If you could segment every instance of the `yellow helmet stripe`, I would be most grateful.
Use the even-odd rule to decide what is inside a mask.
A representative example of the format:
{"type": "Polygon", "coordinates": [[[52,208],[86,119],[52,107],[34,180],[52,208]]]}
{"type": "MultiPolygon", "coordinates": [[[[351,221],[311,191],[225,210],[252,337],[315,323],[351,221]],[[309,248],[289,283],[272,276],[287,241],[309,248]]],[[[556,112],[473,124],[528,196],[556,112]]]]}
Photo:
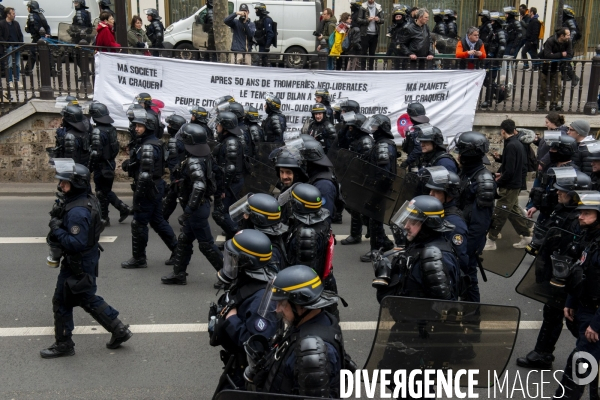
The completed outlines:
{"type": "Polygon", "coordinates": [[[322,205],[322,201],[316,202],[308,202],[300,198],[293,192],[292,191],[292,196],[296,199],[302,203],[308,208],[320,208],[322,205]]]}
{"type": "Polygon", "coordinates": [[[439,215],[443,217],[444,215],[444,210],[440,210],[442,211],[436,211],[426,212],[422,212],[426,215],[439,215]]]}
{"type": "Polygon", "coordinates": [[[286,291],[287,292],[303,288],[307,286],[312,286],[313,289],[321,285],[321,281],[319,276],[316,276],[315,278],[309,281],[296,285],[284,288],[279,289],[275,288],[273,288],[273,292],[275,292],[278,290],[286,291]]]}
{"type": "Polygon", "coordinates": [[[265,215],[269,218],[267,219],[279,219],[281,216],[281,212],[273,213],[266,212],[259,209],[255,207],[251,206],[249,206],[250,210],[254,211],[260,214],[265,215]]]}
{"type": "Polygon", "coordinates": [[[234,245],[243,251],[249,254],[254,256],[259,257],[260,261],[266,261],[270,260],[272,256],[272,252],[271,252],[264,254],[253,252],[247,249],[242,246],[233,238],[232,241],[234,245]]]}

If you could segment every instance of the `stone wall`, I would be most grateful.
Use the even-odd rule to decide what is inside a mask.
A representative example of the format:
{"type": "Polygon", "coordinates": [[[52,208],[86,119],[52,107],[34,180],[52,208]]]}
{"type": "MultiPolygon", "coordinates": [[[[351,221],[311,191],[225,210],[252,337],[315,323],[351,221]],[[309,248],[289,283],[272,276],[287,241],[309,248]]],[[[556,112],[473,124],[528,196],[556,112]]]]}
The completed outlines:
{"type": "MultiPolygon", "coordinates": [[[[45,148],[55,146],[55,131],[60,125],[62,117],[56,113],[36,113],[0,133],[0,182],[50,182],[54,181],[55,170],[49,164],[49,158],[45,148]]],[[[119,132],[119,141],[121,145],[121,150],[117,162],[117,180],[126,180],[127,176],[120,167],[122,161],[127,158],[126,147],[129,140],[127,133],[119,132]]]]}

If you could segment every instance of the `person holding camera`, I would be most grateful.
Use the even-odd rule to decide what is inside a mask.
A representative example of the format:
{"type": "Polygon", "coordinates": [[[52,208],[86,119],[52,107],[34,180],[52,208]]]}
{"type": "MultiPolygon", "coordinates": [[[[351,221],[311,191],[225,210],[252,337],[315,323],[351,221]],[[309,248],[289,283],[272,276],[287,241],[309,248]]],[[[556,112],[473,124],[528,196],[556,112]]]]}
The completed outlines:
{"type": "MultiPolygon", "coordinates": [[[[256,31],[256,27],[253,21],[248,18],[249,14],[249,7],[245,4],[240,4],[239,11],[231,14],[224,19],[224,23],[231,28],[233,37],[232,38],[231,51],[245,53],[251,51],[253,38],[256,31]]],[[[242,54],[239,64],[245,64],[245,54],[242,54]]],[[[238,63],[237,59],[238,55],[234,53],[234,63],[238,63]]]]}

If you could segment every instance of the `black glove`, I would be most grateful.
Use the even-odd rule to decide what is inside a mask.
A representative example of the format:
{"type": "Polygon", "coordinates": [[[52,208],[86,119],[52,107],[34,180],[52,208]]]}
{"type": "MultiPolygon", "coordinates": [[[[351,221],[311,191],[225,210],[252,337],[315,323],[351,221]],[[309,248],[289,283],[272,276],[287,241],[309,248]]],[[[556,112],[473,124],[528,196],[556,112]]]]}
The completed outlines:
{"type": "Polygon", "coordinates": [[[56,218],[52,218],[49,223],[48,226],[50,227],[51,231],[54,231],[60,228],[63,222],[62,219],[56,218]]]}
{"type": "Polygon", "coordinates": [[[124,172],[128,172],[129,167],[130,163],[130,160],[124,160],[122,164],[122,168],[124,172]]]}
{"type": "Polygon", "coordinates": [[[225,213],[225,208],[223,204],[222,200],[220,196],[215,196],[214,201],[214,211],[217,212],[221,213],[225,213]]]}
{"type": "Polygon", "coordinates": [[[145,43],[143,42],[138,42],[136,45],[136,47],[141,48],[145,48],[145,43]]]}
{"type": "Polygon", "coordinates": [[[401,168],[406,169],[408,167],[408,163],[405,161],[403,161],[400,165],[401,168]]]}

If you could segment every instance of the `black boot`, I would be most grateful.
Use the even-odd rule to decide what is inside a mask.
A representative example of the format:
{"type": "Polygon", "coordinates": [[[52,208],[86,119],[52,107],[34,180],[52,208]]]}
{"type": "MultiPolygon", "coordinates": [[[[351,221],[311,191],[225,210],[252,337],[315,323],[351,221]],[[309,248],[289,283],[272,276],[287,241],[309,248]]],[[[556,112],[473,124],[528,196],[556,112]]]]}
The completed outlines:
{"type": "Polygon", "coordinates": [[[96,196],[100,204],[101,213],[101,217],[103,225],[105,228],[109,226],[110,226],[109,211],[109,207],[110,203],[106,193],[102,191],[98,190],[97,192],[96,190],[96,196]]]}
{"type": "Polygon", "coordinates": [[[560,384],[555,393],[553,399],[570,400],[577,400],[581,398],[583,394],[585,389],[585,385],[579,385],[573,381],[572,372],[572,368],[573,356],[576,351],[575,349],[569,356],[567,362],[560,384]]]}
{"type": "Polygon", "coordinates": [[[75,354],[74,347],[74,343],[70,336],[65,336],[65,325],[62,317],[57,314],[57,304],[53,299],[54,312],[54,316],[55,342],[50,347],[40,351],[40,356],[43,358],[56,358],[66,356],[71,356],[75,354]]]}
{"type": "Polygon", "coordinates": [[[534,350],[530,352],[524,357],[517,358],[516,362],[518,366],[533,369],[542,369],[546,370],[548,369],[552,369],[552,364],[554,360],[554,356],[550,353],[539,353],[534,350]]]}
{"type": "Polygon", "coordinates": [[[341,224],[343,223],[343,219],[342,212],[336,212],[332,217],[331,222],[334,224],[341,224]]]}
{"type": "Polygon", "coordinates": [[[176,250],[173,250],[169,259],[165,261],[165,265],[175,265],[175,254],[176,250]]]}
{"type": "Polygon", "coordinates": [[[563,310],[558,308],[552,307],[545,305],[543,311],[543,322],[537,337],[535,348],[525,357],[521,357],[517,359],[517,365],[527,368],[538,369],[551,369],[554,359],[553,352],[561,334],[563,326],[563,310]]]}
{"type": "Polygon", "coordinates": [[[183,233],[181,233],[178,238],[178,244],[173,254],[173,272],[168,275],[161,278],[161,282],[164,284],[171,284],[186,285],[187,281],[186,276],[188,275],[186,272],[188,261],[193,252],[192,249],[192,241],[183,233]]]}
{"type": "Polygon", "coordinates": [[[598,400],[600,399],[600,395],[598,393],[598,384],[599,378],[597,375],[594,380],[589,384],[589,399],[592,400],[598,400]]]}
{"type": "Polygon", "coordinates": [[[87,304],[82,304],[82,308],[91,315],[93,319],[97,321],[102,327],[112,334],[111,339],[106,343],[106,347],[110,349],[115,349],[132,337],[132,332],[128,329],[130,325],[124,325],[118,318],[110,319],[104,311],[108,306],[106,302],[96,308],[92,308],[87,304]]]}
{"type": "Polygon", "coordinates": [[[371,257],[372,251],[370,251],[365,254],[361,256],[360,257],[360,261],[363,262],[371,262],[371,257]]]}
{"type": "Polygon", "coordinates": [[[119,223],[122,223],[128,216],[132,214],[131,208],[128,205],[121,201],[117,208],[120,212],[119,223]]]}
{"type": "Polygon", "coordinates": [[[187,284],[187,280],[186,276],[189,275],[185,272],[176,273],[174,272],[169,273],[171,274],[161,277],[161,281],[163,284],[172,285],[172,284],[177,285],[185,285],[187,284]]]}
{"type": "Polygon", "coordinates": [[[138,222],[135,220],[131,222],[132,242],[132,251],[133,257],[126,261],[121,264],[122,268],[128,269],[143,268],[147,268],[147,265],[145,253],[145,249],[147,241],[143,239],[142,234],[142,228],[138,222]]]}
{"type": "Polygon", "coordinates": [[[362,215],[352,212],[351,214],[350,235],[345,239],[341,240],[341,245],[349,245],[358,244],[362,242],[362,215]]]}

